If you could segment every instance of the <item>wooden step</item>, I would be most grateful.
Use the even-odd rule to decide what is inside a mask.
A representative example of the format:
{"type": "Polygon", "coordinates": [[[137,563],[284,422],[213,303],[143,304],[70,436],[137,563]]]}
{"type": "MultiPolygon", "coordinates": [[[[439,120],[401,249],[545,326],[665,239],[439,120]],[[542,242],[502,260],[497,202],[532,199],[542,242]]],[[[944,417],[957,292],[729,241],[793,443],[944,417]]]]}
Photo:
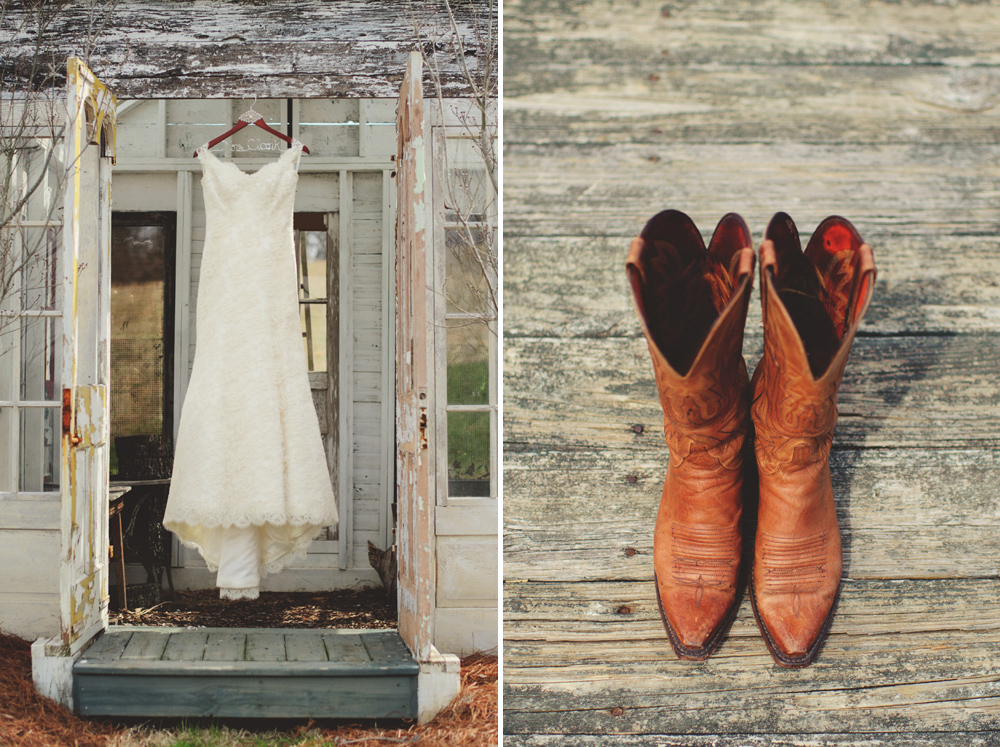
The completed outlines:
{"type": "Polygon", "coordinates": [[[417,716],[417,676],[420,668],[396,630],[310,629],[186,628],[113,626],[103,633],[74,665],[74,696],[77,713],[94,716],[199,717],[413,718],[417,716]]]}

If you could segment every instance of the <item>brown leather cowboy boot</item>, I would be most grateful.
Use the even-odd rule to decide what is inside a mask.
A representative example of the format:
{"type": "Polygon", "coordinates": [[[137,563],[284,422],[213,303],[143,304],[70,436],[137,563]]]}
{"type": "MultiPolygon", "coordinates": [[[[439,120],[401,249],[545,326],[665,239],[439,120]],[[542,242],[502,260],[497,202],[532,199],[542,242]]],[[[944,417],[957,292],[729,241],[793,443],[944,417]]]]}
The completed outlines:
{"type": "Polygon", "coordinates": [[[749,229],[741,217],[730,213],[721,220],[707,250],[694,223],[684,214],[670,209],[654,216],[631,245],[626,264],[633,297],[651,354],[659,396],[664,413],[664,428],[670,456],[654,534],[654,570],[661,616],[673,649],[681,659],[704,660],[716,649],[738,606],[737,592],[740,566],[744,443],[749,424],[749,381],[742,353],[742,340],[752,281],[754,257],[749,229]]]}
{"type": "Polygon", "coordinates": [[[781,667],[798,668],[812,663],[830,625],[840,584],[842,566],[841,543],[828,460],[834,425],[837,419],[836,396],[856,331],[871,299],[875,277],[873,253],[849,221],[831,216],[818,225],[803,254],[795,225],[788,215],[778,212],[768,226],[760,252],[761,289],[764,327],[764,353],[752,380],[756,459],[759,473],[759,506],[754,563],[749,586],[754,614],[772,657],[781,667]]]}

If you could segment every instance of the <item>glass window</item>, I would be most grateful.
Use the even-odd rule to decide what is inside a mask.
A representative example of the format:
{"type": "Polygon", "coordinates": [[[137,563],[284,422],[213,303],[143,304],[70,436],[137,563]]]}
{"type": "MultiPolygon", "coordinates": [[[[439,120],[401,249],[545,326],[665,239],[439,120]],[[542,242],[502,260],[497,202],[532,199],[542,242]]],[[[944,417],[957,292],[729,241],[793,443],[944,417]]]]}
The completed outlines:
{"type": "Polygon", "coordinates": [[[445,312],[447,363],[447,427],[448,497],[497,497],[497,478],[496,309],[495,293],[497,266],[495,239],[496,192],[482,156],[469,137],[446,137],[447,180],[444,191],[445,312]]]}
{"type": "MultiPolygon", "coordinates": [[[[327,254],[328,237],[325,227],[321,224],[296,230],[296,260],[298,275],[299,301],[303,340],[309,371],[327,371],[327,317],[328,309],[327,254]]],[[[297,214],[296,222],[307,222],[298,216],[314,214],[297,214]]],[[[320,213],[320,220],[325,219],[320,213]]]]}
{"type": "Polygon", "coordinates": [[[59,490],[61,437],[61,338],[62,268],[57,265],[61,242],[58,200],[54,199],[55,193],[39,175],[47,160],[42,148],[27,148],[7,162],[10,191],[7,196],[22,194],[32,185],[37,185],[18,212],[9,216],[10,221],[0,232],[0,492],[55,492],[59,490]]]}
{"type": "Polygon", "coordinates": [[[53,408],[32,407],[20,409],[19,429],[20,459],[19,469],[20,479],[19,490],[25,492],[47,492],[59,490],[61,421],[61,409],[53,408]]]}
{"type": "Polygon", "coordinates": [[[114,437],[140,435],[173,435],[173,298],[176,213],[170,212],[117,213],[112,215],[111,278],[111,473],[118,473],[117,455],[114,446],[114,437]]]}

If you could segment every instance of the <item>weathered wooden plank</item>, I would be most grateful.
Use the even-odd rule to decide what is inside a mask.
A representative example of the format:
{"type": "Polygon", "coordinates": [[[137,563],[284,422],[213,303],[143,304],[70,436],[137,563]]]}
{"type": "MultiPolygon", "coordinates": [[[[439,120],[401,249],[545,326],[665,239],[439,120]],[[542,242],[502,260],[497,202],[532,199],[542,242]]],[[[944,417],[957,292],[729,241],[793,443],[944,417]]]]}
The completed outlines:
{"type": "Polygon", "coordinates": [[[1000,60],[992,41],[998,22],[988,7],[965,2],[944,6],[915,1],[897,3],[854,0],[832,6],[814,2],[792,3],[776,0],[760,3],[697,2],[664,4],[659,0],[640,0],[626,6],[607,0],[591,0],[562,6],[555,12],[545,0],[524,0],[504,3],[504,97],[562,88],[579,89],[592,84],[614,86],[646,80],[652,75],[702,65],[766,65],[865,64],[880,65],[994,65],[1000,60]]]}
{"type": "Polygon", "coordinates": [[[174,633],[170,636],[161,658],[166,661],[200,661],[204,658],[208,636],[207,630],[182,630],[174,633]]]}
{"type": "Polygon", "coordinates": [[[360,634],[354,632],[338,631],[339,632],[324,634],[323,640],[328,652],[328,658],[330,662],[369,663],[372,659],[362,641],[360,634]]]}
{"type": "MultiPolygon", "coordinates": [[[[855,578],[986,577],[1000,575],[1000,540],[995,517],[1000,514],[1000,493],[994,476],[1000,473],[1000,456],[994,449],[924,450],[902,448],[833,451],[831,469],[844,550],[846,577],[855,578]]],[[[504,542],[504,573],[507,580],[604,581],[652,579],[652,537],[666,463],[666,447],[655,456],[631,449],[508,453],[505,461],[504,542]]],[[[658,427],[636,438],[662,439],[658,427]]]]}
{"type": "Polygon", "coordinates": [[[246,632],[240,629],[232,630],[209,630],[204,656],[204,661],[218,661],[222,662],[243,661],[246,657],[246,632]]]}
{"type": "MultiPolygon", "coordinates": [[[[391,2],[298,2],[286,0],[261,6],[251,2],[175,4],[166,5],[148,0],[132,0],[118,3],[111,21],[95,45],[88,64],[120,96],[126,98],[228,98],[245,93],[269,97],[334,97],[389,98],[396,97],[408,54],[419,42],[414,22],[421,24],[421,39],[432,39],[431,55],[441,71],[446,96],[468,94],[459,58],[448,37],[449,19],[442,2],[420,4],[412,15],[391,2]]],[[[47,27],[41,55],[51,52],[63,60],[87,35],[87,14],[80,10],[58,13],[47,27]]],[[[476,34],[488,24],[488,3],[454,3],[455,20],[470,60],[483,53],[488,34],[476,34]]],[[[32,34],[19,34],[22,44],[6,50],[11,60],[32,55],[36,43],[32,34]]],[[[14,30],[26,12],[14,7],[4,14],[4,31],[14,30]]],[[[13,63],[7,73],[12,84],[20,69],[13,63]]],[[[59,86],[65,83],[57,76],[49,84],[59,86]]]]}
{"type": "MultiPolygon", "coordinates": [[[[834,447],[891,447],[903,443],[911,447],[1000,446],[1000,379],[996,375],[1000,361],[1000,335],[975,334],[954,336],[859,338],[855,341],[838,398],[840,416],[834,434],[834,447]]],[[[640,423],[650,435],[663,422],[645,339],[548,339],[528,338],[504,341],[505,449],[660,448],[659,439],[634,437],[633,426],[640,423]]],[[[745,338],[744,355],[752,372],[763,351],[760,337],[745,338]]]]}
{"type": "MultiPolygon", "coordinates": [[[[647,146],[652,153],[670,153],[684,143],[768,143],[785,141],[811,143],[996,144],[1000,74],[994,67],[834,65],[723,65],[652,68],[632,78],[616,70],[616,80],[581,80],[530,91],[504,97],[504,140],[506,144],[625,143],[647,146]]],[[[530,78],[544,82],[544,74],[530,78]]]]}
{"type": "Polygon", "coordinates": [[[382,631],[370,632],[366,631],[362,633],[360,637],[373,662],[382,665],[390,665],[415,661],[413,655],[402,639],[397,631],[382,631]]]}
{"type": "MultiPolygon", "coordinates": [[[[1000,741],[995,733],[982,731],[936,732],[919,732],[867,734],[826,734],[820,735],[806,733],[790,734],[716,734],[694,735],[660,734],[634,735],[616,734],[613,742],[621,747],[970,747],[992,747],[1000,741]]],[[[601,735],[577,734],[506,734],[502,744],[511,747],[588,747],[608,744],[608,737],[601,735]]]]}
{"type": "Polygon", "coordinates": [[[711,659],[701,665],[678,661],[669,649],[652,594],[652,585],[564,584],[524,584],[511,588],[512,597],[505,601],[505,728],[512,732],[652,733],[787,732],[900,731],[963,728],[997,728],[1000,711],[1000,686],[997,681],[1000,621],[994,601],[1000,588],[996,579],[904,582],[869,581],[845,583],[830,635],[815,665],[800,671],[781,670],[770,659],[745,599],[728,638],[711,659]]]}
{"type": "MultiPolygon", "coordinates": [[[[1000,188],[1000,145],[820,145],[785,143],[752,145],[688,143],[654,149],[644,145],[516,145],[505,148],[504,175],[504,236],[618,236],[631,239],[652,215],[668,206],[691,213],[702,230],[711,230],[720,217],[731,210],[743,215],[758,238],[772,215],[780,209],[790,213],[806,236],[826,215],[839,214],[852,220],[866,239],[876,235],[911,236],[995,236],[1000,230],[994,196],[1000,188]]],[[[609,261],[619,264],[619,247],[609,253],[609,261]]],[[[882,252],[892,250],[881,242],[882,252]]]]}
{"type": "Polygon", "coordinates": [[[191,717],[209,716],[244,718],[411,718],[416,716],[416,676],[332,677],[300,676],[209,676],[173,673],[166,676],[78,673],[74,678],[75,701],[78,712],[84,715],[191,717]]]}
{"type": "Polygon", "coordinates": [[[158,630],[154,628],[149,628],[144,630],[137,631],[132,634],[121,656],[122,660],[136,659],[145,660],[159,660],[162,656],[170,634],[170,629],[158,630]]]}
{"type": "MultiPolygon", "coordinates": [[[[521,682],[528,669],[557,663],[584,668],[600,664],[638,666],[642,663],[658,664],[669,651],[655,596],[655,586],[651,578],[645,581],[599,582],[538,582],[505,584],[504,615],[505,664],[511,668],[510,682],[521,682]],[[534,656],[530,643],[540,640],[555,648],[534,656]],[[589,644],[586,651],[572,652],[572,647],[589,644]]],[[[822,660],[828,663],[850,654],[849,641],[870,639],[883,646],[895,634],[989,635],[1000,628],[1000,614],[992,596],[1000,591],[998,579],[948,579],[876,580],[845,580],[831,632],[846,637],[822,660]]],[[[746,597],[727,640],[727,646],[717,663],[722,664],[727,657],[767,655],[746,597]]]]}
{"type": "Polygon", "coordinates": [[[85,650],[82,656],[83,659],[98,659],[104,661],[114,661],[120,659],[132,635],[132,631],[117,631],[110,629],[99,636],[91,646],[85,650]]]}
{"type": "Polygon", "coordinates": [[[287,662],[310,662],[329,661],[322,636],[315,632],[305,633],[287,632],[284,634],[287,662]]]}
{"type": "Polygon", "coordinates": [[[285,637],[283,632],[279,630],[269,630],[267,631],[256,631],[247,633],[246,660],[258,662],[267,661],[287,661],[285,647],[285,637]]]}
{"type": "MultiPolygon", "coordinates": [[[[945,334],[1000,331],[1000,241],[994,236],[952,236],[933,233],[910,237],[877,232],[864,237],[875,249],[878,276],[875,294],[862,326],[863,333],[884,335],[904,333],[945,334]]],[[[594,237],[560,237],[556,238],[508,237],[504,249],[504,337],[630,337],[642,334],[626,283],[624,257],[630,238],[594,237]],[[560,282],[549,282],[554,275],[560,282]]],[[[756,277],[746,328],[750,336],[760,335],[761,326],[759,289],[756,277]]],[[[719,216],[705,216],[702,228],[707,244],[719,216]]],[[[815,226],[800,225],[805,241],[815,226]]],[[[754,234],[755,250],[762,239],[762,226],[754,234]]]]}

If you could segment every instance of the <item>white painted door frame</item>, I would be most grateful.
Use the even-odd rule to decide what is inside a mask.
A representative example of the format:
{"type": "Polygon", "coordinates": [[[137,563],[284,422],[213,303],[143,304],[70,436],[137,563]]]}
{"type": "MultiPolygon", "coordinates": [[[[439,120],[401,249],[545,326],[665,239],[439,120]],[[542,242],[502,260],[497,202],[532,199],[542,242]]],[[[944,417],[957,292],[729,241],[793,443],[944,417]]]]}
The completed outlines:
{"type": "Polygon", "coordinates": [[[422,88],[422,58],[418,52],[411,53],[401,89],[397,117],[396,346],[396,415],[398,532],[398,606],[400,634],[420,661],[428,661],[433,647],[436,578],[435,515],[436,504],[435,473],[435,411],[431,399],[435,389],[435,359],[433,348],[434,295],[429,287],[435,277],[433,251],[426,251],[430,213],[422,88]]]}
{"type": "Polygon", "coordinates": [[[110,373],[110,234],[111,168],[114,155],[116,99],[81,61],[71,57],[67,66],[67,117],[66,158],[68,169],[64,208],[63,253],[63,340],[62,375],[63,391],[61,478],[62,527],[60,585],[60,624],[62,643],[73,655],[108,626],[108,527],[109,411],[108,384],[110,373]]]}

